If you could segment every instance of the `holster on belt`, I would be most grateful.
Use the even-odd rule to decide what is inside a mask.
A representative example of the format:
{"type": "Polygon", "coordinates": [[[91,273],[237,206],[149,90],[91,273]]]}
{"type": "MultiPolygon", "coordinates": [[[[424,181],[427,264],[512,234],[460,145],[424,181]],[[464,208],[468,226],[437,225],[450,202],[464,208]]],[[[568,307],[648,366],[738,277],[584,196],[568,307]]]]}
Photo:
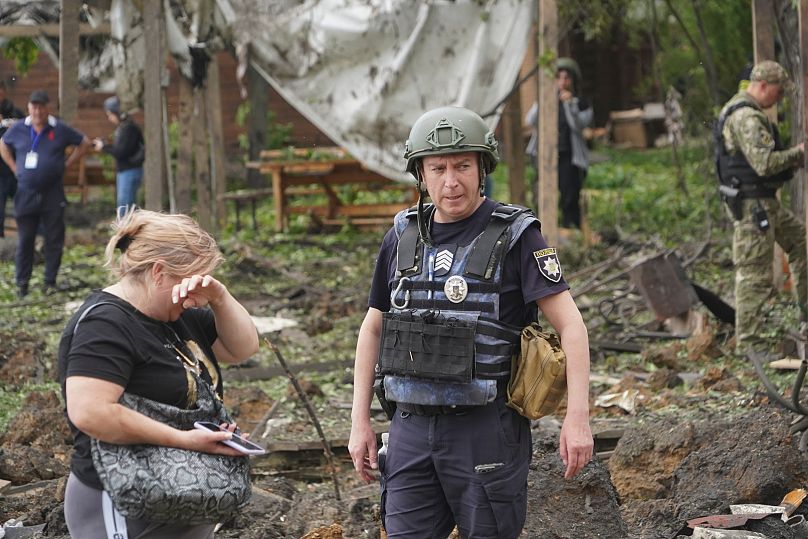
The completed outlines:
{"type": "Polygon", "coordinates": [[[382,408],[389,420],[392,420],[396,410],[396,403],[386,399],[383,380],[383,376],[377,376],[374,382],[374,392],[382,408]]]}
{"type": "Polygon", "coordinates": [[[740,189],[723,184],[719,186],[719,191],[724,202],[730,210],[735,220],[741,220],[743,216],[742,201],[743,200],[740,189]]]}

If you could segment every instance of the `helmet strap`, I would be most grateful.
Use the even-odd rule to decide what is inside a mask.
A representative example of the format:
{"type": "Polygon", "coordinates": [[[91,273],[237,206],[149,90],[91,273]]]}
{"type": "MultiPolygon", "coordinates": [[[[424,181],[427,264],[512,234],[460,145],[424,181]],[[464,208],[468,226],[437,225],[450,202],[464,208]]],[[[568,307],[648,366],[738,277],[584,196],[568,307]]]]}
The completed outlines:
{"type": "Polygon", "coordinates": [[[479,190],[481,196],[484,196],[485,188],[485,179],[487,175],[485,171],[485,164],[483,154],[482,152],[478,152],[479,160],[478,167],[480,179],[479,190]]]}
{"type": "Polygon", "coordinates": [[[422,188],[422,183],[423,181],[419,164],[416,168],[416,177],[419,196],[417,207],[417,222],[420,238],[422,242],[428,245],[432,245],[432,239],[429,229],[428,220],[424,208],[425,189],[422,188]]]}

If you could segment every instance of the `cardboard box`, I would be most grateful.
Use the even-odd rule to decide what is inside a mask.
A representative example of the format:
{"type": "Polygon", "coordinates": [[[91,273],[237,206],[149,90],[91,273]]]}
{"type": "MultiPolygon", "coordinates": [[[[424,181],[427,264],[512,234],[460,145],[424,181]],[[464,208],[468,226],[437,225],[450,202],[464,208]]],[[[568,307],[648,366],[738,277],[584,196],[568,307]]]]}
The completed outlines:
{"type": "Polygon", "coordinates": [[[647,148],[649,145],[649,139],[646,132],[643,109],[638,108],[622,111],[612,111],[610,114],[610,121],[612,129],[612,139],[615,144],[627,147],[638,148],[647,148]]]}

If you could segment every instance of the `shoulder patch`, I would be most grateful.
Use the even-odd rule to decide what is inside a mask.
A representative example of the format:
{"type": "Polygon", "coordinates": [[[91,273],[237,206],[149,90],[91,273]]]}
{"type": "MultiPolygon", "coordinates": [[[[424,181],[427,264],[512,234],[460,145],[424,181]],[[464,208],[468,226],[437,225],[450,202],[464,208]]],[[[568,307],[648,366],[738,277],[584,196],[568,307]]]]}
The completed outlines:
{"type": "Polygon", "coordinates": [[[555,248],[545,248],[545,249],[534,251],[533,255],[537,263],[539,271],[545,278],[552,282],[556,283],[560,281],[562,276],[562,272],[560,264],[557,257],[555,248]]]}

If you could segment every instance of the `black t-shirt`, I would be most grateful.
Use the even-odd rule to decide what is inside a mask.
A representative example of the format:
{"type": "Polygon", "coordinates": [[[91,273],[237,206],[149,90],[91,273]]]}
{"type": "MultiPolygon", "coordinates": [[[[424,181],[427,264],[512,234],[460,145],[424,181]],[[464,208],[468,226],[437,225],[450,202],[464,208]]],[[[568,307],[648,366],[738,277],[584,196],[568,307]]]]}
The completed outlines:
{"type": "MultiPolygon", "coordinates": [[[[570,289],[559,271],[557,283],[545,276],[540,270],[540,262],[548,257],[538,258],[534,254],[544,252],[549,248],[538,226],[532,226],[523,232],[519,240],[505,257],[503,269],[500,305],[500,321],[516,326],[524,326],[536,319],[536,300],[570,289]]],[[[395,229],[391,228],[384,237],[376,263],[367,306],[386,312],[390,310],[390,297],[395,279],[398,238],[395,229]]],[[[434,244],[449,244],[468,245],[485,229],[498,203],[487,198],[471,216],[453,223],[432,223],[430,230],[434,244]]],[[[554,280],[557,275],[551,275],[554,280]]]]}
{"type": "MultiPolygon", "coordinates": [[[[127,302],[107,292],[94,291],[68,323],[62,335],[59,348],[58,369],[63,399],[65,398],[65,379],[71,376],[85,376],[112,382],[121,386],[128,392],[178,407],[186,407],[188,403],[188,379],[181,355],[199,360],[202,379],[215,384],[217,392],[222,395],[221,373],[211,346],[217,337],[213,313],[208,309],[193,309],[183,312],[179,320],[172,322],[162,322],[144,315],[127,302]],[[76,321],[87,308],[99,302],[111,302],[115,305],[98,305],[84,317],[74,335],[76,321]]],[[[77,429],[68,419],[74,438],[74,453],[70,468],[83,483],[96,488],[102,488],[92,463],[88,436],[77,429]]]]}

